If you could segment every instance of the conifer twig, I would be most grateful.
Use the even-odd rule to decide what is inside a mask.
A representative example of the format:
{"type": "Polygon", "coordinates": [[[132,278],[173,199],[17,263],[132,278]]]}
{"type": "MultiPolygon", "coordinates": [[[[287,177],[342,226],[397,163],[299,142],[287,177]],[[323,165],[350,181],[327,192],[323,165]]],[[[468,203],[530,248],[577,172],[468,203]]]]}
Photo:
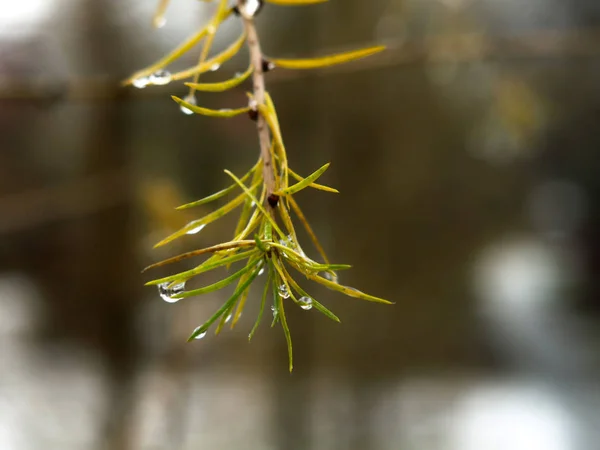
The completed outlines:
{"type": "MultiPolygon", "coordinates": [[[[234,8],[227,8],[228,0],[219,0],[219,7],[209,24],[158,62],[138,72],[123,83],[142,89],[147,85],[161,85],[216,69],[235,55],[246,41],[250,55],[249,70],[228,80],[211,83],[185,83],[192,90],[219,92],[237,87],[252,73],[253,85],[248,106],[215,110],[196,105],[196,98],[190,94],[184,99],[172,96],[184,114],[226,118],[247,114],[256,122],[260,146],[260,158],[253,168],[240,178],[227,169],[223,171],[233,179],[234,184],[202,199],[183,205],[177,209],[185,209],[221,199],[238,187],[243,193],[201,218],[190,222],[182,228],[159,242],[155,247],[161,246],[186,235],[198,233],[204,226],[212,223],[239,207],[242,209],[234,234],[233,240],[175,256],[149,266],[146,270],[200,255],[213,254],[198,266],[173,275],[149,281],[147,285],[156,285],[162,299],[172,304],[183,298],[201,295],[226,287],[237,281],[237,286],[231,297],[207,320],[193,331],[188,340],[202,339],[213,324],[217,323],[214,334],[219,334],[225,324],[232,318],[232,329],[238,320],[248,298],[250,286],[261,273],[268,269],[265,294],[271,288],[273,295],[273,324],[279,322],[282,326],[288,349],[289,371],[293,368],[291,335],[284,311],[284,304],[300,306],[304,311],[314,308],[337,323],[338,317],[315,300],[292,279],[285,267],[292,267],[311,280],[333,290],[354,298],[388,304],[387,300],[338,284],[336,271],[350,268],[344,264],[330,264],[328,259],[293,196],[307,187],[338,193],[336,189],[314,183],[329,166],[329,162],[305,178],[290,170],[274,101],[265,87],[264,73],[279,66],[284,69],[310,69],[326,67],[357,60],[382,51],[384,47],[380,46],[306,59],[267,59],[262,52],[254,18],[263,5],[263,0],[236,0],[234,8]],[[244,28],[243,34],[226,50],[206,61],[216,28],[231,14],[239,16],[244,28]],[[173,74],[164,69],[167,63],[179,58],[189,47],[205,38],[199,64],[191,69],[173,74]],[[216,283],[192,290],[186,289],[186,282],[197,275],[224,267],[229,270],[230,266],[245,260],[245,266],[216,283]],[[292,219],[286,204],[290,205],[310,236],[325,262],[319,263],[307,256],[299,243],[292,219]],[[289,174],[298,182],[289,186],[289,174]]],[[[287,6],[320,3],[327,0],[264,0],[270,3],[287,6]]]]}

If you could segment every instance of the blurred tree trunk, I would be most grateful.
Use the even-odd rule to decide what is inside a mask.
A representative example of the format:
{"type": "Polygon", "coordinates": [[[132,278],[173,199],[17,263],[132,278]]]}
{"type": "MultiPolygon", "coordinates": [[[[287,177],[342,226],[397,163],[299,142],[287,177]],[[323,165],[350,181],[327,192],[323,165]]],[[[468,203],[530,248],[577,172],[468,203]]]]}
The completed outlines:
{"type": "MultiPolygon", "coordinates": [[[[135,254],[134,218],[130,153],[126,147],[128,127],[121,100],[123,92],[115,80],[114,96],[92,106],[90,119],[94,125],[89,136],[89,147],[85,150],[88,156],[84,175],[90,176],[97,173],[116,171],[122,174],[122,197],[126,200],[120,205],[86,217],[73,232],[86,237],[79,241],[77,258],[71,262],[78,281],[79,291],[76,296],[73,313],[88,317],[90,329],[95,330],[98,348],[105,357],[109,379],[108,406],[104,420],[101,448],[113,450],[125,450],[131,448],[129,422],[134,392],[133,383],[137,361],[138,345],[133,331],[134,315],[139,298],[138,278],[131,274],[139,272],[135,254]]],[[[93,56],[93,63],[102,73],[122,74],[119,52],[113,51],[120,46],[123,38],[112,24],[116,12],[113,8],[122,8],[109,2],[89,1],[82,7],[82,42],[87,43],[87,53],[93,56]]]]}
{"type": "MultiPolygon", "coordinates": [[[[100,344],[106,357],[111,383],[108,408],[105,419],[105,441],[103,448],[114,450],[125,450],[131,448],[130,419],[134,392],[133,385],[137,361],[136,354],[137,342],[133,332],[134,316],[139,290],[134,283],[138,279],[130,274],[138,272],[135,255],[135,245],[133,205],[131,201],[111,210],[104,211],[94,217],[90,217],[85,227],[89,237],[85,241],[89,259],[83,263],[87,266],[84,276],[86,292],[81,296],[91,302],[90,295],[102,306],[97,320],[101,321],[100,344]]],[[[123,196],[132,200],[130,152],[126,149],[127,121],[119,98],[116,94],[114,99],[98,105],[94,110],[95,133],[90,138],[88,173],[120,169],[125,179],[123,196]]],[[[82,28],[90,34],[82,37],[89,45],[89,50],[96,62],[106,68],[108,72],[120,74],[120,62],[113,49],[119,47],[122,37],[111,28],[112,8],[107,2],[88,2],[84,21],[86,25],[82,28]]],[[[115,86],[115,91],[120,90],[119,86],[115,86]]]]}

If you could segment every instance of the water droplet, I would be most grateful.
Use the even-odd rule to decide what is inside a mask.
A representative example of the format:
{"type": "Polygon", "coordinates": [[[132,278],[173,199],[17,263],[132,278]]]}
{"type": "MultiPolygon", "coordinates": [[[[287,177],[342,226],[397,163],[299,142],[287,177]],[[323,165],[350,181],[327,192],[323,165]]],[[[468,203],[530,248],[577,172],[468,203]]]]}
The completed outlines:
{"type": "Polygon", "coordinates": [[[231,319],[231,314],[229,314],[225,319],[225,323],[229,322],[231,319]]]}
{"type": "Polygon", "coordinates": [[[217,71],[221,66],[221,64],[217,63],[213,64],[210,68],[210,70],[214,72],[215,71],[217,71]]]}
{"type": "Polygon", "coordinates": [[[338,275],[334,272],[333,274],[329,272],[325,272],[323,276],[324,278],[337,284],[338,282],[338,275]]]}
{"type": "Polygon", "coordinates": [[[133,80],[132,81],[132,85],[137,88],[139,89],[143,89],[144,88],[150,83],[150,81],[148,77],[140,77],[133,80]]]}
{"type": "Polygon", "coordinates": [[[170,73],[171,72],[169,72],[165,70],[159,70],[150,75],[149,80],[150,83],[156,85],[165,85],[171,82],[172,77],[170,73]]]}
{"type": "Polygon", "coordinates": [[[206,225],[207,224],[202,224],[186,232],[186,234],[191,235],[196,234],[202,230],[206,225]]]}
{"type": "MultiPolygon", "coordinates": [[[[286,239],[281,239],[280,244],[297,251],[298,250],[298,246],[293,237],[290,233],[286,239]]],[[[300,252],[298,253],[302,253],[304,252],[300,252]]]]}
{"type": "Polygon", "coordinates": [[[271,308],[272,313],[274,318],[276,318],[278,315],[278,310],[274,307],[276,306],[272,305],[271,308]]]}
{"type": "Polygon", "coordinates": [[[291,243],[289,239],[289,238],[287,239],[281,239],[279,240],[279,244],[286,247],[291,247],[291,243]]]}
{"type": "Polygon", "coordinates": [[[245,15],[249,17],[253,17],[254,16],[258,13],[262,6],[263,2],[262,0],[246,0],[241,6],[242,10],[241,12],[245,15]]]}
{"type": "Polygon", "coordinates": [[[265,59],[263,59],[262,64],[262,69],[264,73],[266,73],[271,71],[275,68],[275,64],[272,62],[265,59]]]}
{"type": "Polygon", "coordinates": [[[163,28],[166,24],[167,21],[165,17],[163,16],[157,16],[156,18],[155,16],[153,23],[156,28],[163,28]]]}
{"type": "Polygon", "coordinates": [[[282,298],[286,299],[290,297],[290,294],[286,285],[285,284],[281,284],[278,289],[278,293],[282,298]]]}
{"type": "MultiPolygon", "coordinates": [[[[197,335],[194,339],[198,339],[197,340],[201,339],[205,337],[207,333],[207,331],[205,331],[197,335]]],[[[199,325],[194,331],[194,333],[198,331],[201,327],[199,325]]]]}
{"type": "Polygon", "coordinates": [[[179,298],[172,298],[177,294],[183,292],[185,288],[185,281],[174,285],[173,287],[169,288],[171,282],[167,282],[158,285],[159,294],[164,301],[170,303],[174,303],[180,300],[179,298]]]}
{"type": "Polygon", "coordinates": [[[232,111],[232,109],[230,108],[224,108],[220,109],[220,112],[224,112],[223,113],[232,111]]]}
{"type": "Polygon", "coordinates": [[[305,296],[304,296],[299,299],[300,307],[304,310],[308,310],[312,309],[313,305],[313,301],[312,298],[305,296]]]}
{"type": "MultiPolygon", "coordinates": [[[[197,105],[196,97],[192,94],[191,95],[187,95],[183,100],[188,103],[192,105],[197,105]]],[[[180,107],[181,112],[182,112],[187,115],[191,115],[194,114],[193,111],[182,105],[180,107]]]]}
{"type": "Polygon", "coordinates": [[[250,98],[249,101],[248,105],[253,111],[257,111],[258,107],[258,103],[255,98],[250,98]]]}
{"type": "MultiPolygon", "coordinates": [[[[279,242],[279,244],[287,248],[294,249],[295,249],[295,245],[294,245],[290,234],[287,238],[288,239],[281,239],[279,242]]],[[[289,257],[284,251],[280,253],[282,253],[283,257],[289,259],[289,257]]]]}
{"type": "Polygon", "coordinates": [[[263,266],[259,271],[258,273],[258,277],[259,276],[263,274],[265,270],[263,266]]]}
{"type": "Polygon", "coordinates": [[[353,287],[347,286],[345,286],[347,290],[353,291],[360,294],[363,294],[363,292],[353,287]]]}

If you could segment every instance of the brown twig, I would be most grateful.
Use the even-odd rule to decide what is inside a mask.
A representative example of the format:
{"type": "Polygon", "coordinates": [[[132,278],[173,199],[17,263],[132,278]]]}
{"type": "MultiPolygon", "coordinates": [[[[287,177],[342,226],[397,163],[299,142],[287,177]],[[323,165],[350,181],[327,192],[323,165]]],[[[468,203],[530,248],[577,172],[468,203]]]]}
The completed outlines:
{"type": "MultiPolygon", "coordinates": [[[[237,0],[237,4],[244,26],[247,36],[247,44],[250,55],[250,61],[253,68],[253,87],[254,99],[258,105],[265,105],[265,85],[263,67],[263,56],[253,17],[245,14],[245,0],[237,0]]],[[[277,189],[274,173],[273,161],[271,157],[270,146],[270,132],[265,118],[260,114],[258,114],[257,121],[257,127],[259,138],[261,156],[263,161],[263,177],[266,189],[265,205],[269,205],[269,199],[277,189]]],[[[274,216],[272,207],[268,207],[269,211],[274,216]]]]}
{"type": "Polygon", "coordinates": [[[130,202],[134,200],[130,194],[127,181],[128,173],[126,169],[118,169],[113,171],[95,174],[78,180],[74,180],[61,185],[44,187],[40,189],[22,192],[10,195],[0,195],[0,208],[2,215],[0,222],[0,235],[39,227],[53,222],[84,217],[130,202]]]}

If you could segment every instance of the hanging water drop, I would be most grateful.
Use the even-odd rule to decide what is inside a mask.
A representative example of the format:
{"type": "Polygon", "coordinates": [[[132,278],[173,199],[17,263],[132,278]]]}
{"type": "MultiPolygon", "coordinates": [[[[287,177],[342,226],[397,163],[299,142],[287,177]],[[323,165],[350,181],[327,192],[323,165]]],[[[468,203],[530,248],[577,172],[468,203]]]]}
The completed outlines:
{"type": "Polygon", "coordinates": [[[334,271],[333,273],[329,272],[325,272],[324,274],[324,278],[332,282],[337,284],[338,282],[338,277],[336,273],[334,271]]]}
{"type": "Polygon", "coordinates": [[[170,303],[174,303],[180,300],[179,298],[172,298],[176,295],[184,291],[185,287],[185,281],[174,285],[172,288],[168,286],[172,283],[170,282],[163,283],[158,285],[158,289],[160,297],[166,302],[170,303]]]}
{"type": "Polygon", "coordinates": [[[259,276],[263,274],[265,270],[263,266],[259,271],[257,275],[259,276]]]}
{"type": "Polygon", "coordinates": [[[353,287],[348,286],[344,286],[347,287],[345,288],[351,291],[355,292],[359,294],[363,294],[363,292],[353,287]]]}
{"type": "MultiPolygon", "coordinates": [[[[287,248],[289,248],[291,247],[290,242],[288,239],[280,239],[279,242],[279,244],[287,248]]],[[[282,251],[281,254],[282,254],[284,258],[289,259],[289,257],[285,251],[282,251]]]]}
{"type": "Polygon", "coordinates": [[[231,320],[232,316],[232,314],[230,314],[226,317],[225,322],[226,323],[227,323],[231,320]]]}
{"type": "MultiPolygon", "coordinates": [[[[207,335],[207,331],[205,331],[195,336],[194,340],[195,339],[197,339],[198,340],[203,338],[207,335]]],[[[198,326],[194,331],[194,333],[195,333],[202,327],[198,326]]]]}
{"type": "Polygon", "coordinates": [[[142,89],[146,87],[150,82],[149,78],[147,77],[140,77],[132,80],[132,85],[138,89],[142,89]]]}
{"type": "Polygon", "coordinates": [[[220,68],[221,64],[217,63],[213,64],[210,68],[210,70],[214,72],[215,71],[216,71],[220,68]]]}
{"type": "Polygon", "coordinates": [[[313,301],[312,298],[305,296],[304,296],[299,299],[300,307],[304,310],[308,310],[312,309],[313,305],[313,301]]]}
{"type": "Polygon", "coordinates": [[[249,100],[248,105],[253,111],[257,111],[258,109],[258,103],[256,99],[252,98],[250,99],[249,100]]]}
{"type": "Polygon", "coordinates": [[[242,10],[240,12],[244,15],[248,17],[253,17],[259,12],[263,5],[263,0],[246,0],[241,6],[242,10]]]}
{"type": "Polygon", "coordinates": [[[278,293],[282,298],[286,299],[290,297],[290,294],[288,289],[286,285],[285,284],[281,284],[278,289],[278,293]]]}
{"type": "MultiPolygon", "coordinates": [[[[196,97],[192,94],[186,96],[183,100],[188,103],[192,105],[197,105],[196,97]]],[[[181,112],[182,112],[187,115],[191,115],[195,113],[194,112],[188,108],[181,104],[180,108],[181,112]]]]}
{"type": "Polygon", "coordinates": [[[265,74],[266,73],[271,71],[276,67],[274,63],[265,59],[263,59],[262,62],[262,70],[265,74]]]}
{"type": "Polygon", "coordinates": [[[207,224],[202,224],[186,232],[186,234],[191,235],[196,234],[202,230],[206,225],[207,224]]]}
{"type": "Polygon", "coordinates": [[[150,83],[156,85],[165,85],[171,82],[172,78],[171,73],[165,70],[159,70],[150,75],[149,80],[150,83]]]}
{"type": "Polygon", "coordinates": [[[275,318],[278,316],[278,312],[277,308],[273,305],[272,304],[271,309],[274,319],[275,318]]]}

